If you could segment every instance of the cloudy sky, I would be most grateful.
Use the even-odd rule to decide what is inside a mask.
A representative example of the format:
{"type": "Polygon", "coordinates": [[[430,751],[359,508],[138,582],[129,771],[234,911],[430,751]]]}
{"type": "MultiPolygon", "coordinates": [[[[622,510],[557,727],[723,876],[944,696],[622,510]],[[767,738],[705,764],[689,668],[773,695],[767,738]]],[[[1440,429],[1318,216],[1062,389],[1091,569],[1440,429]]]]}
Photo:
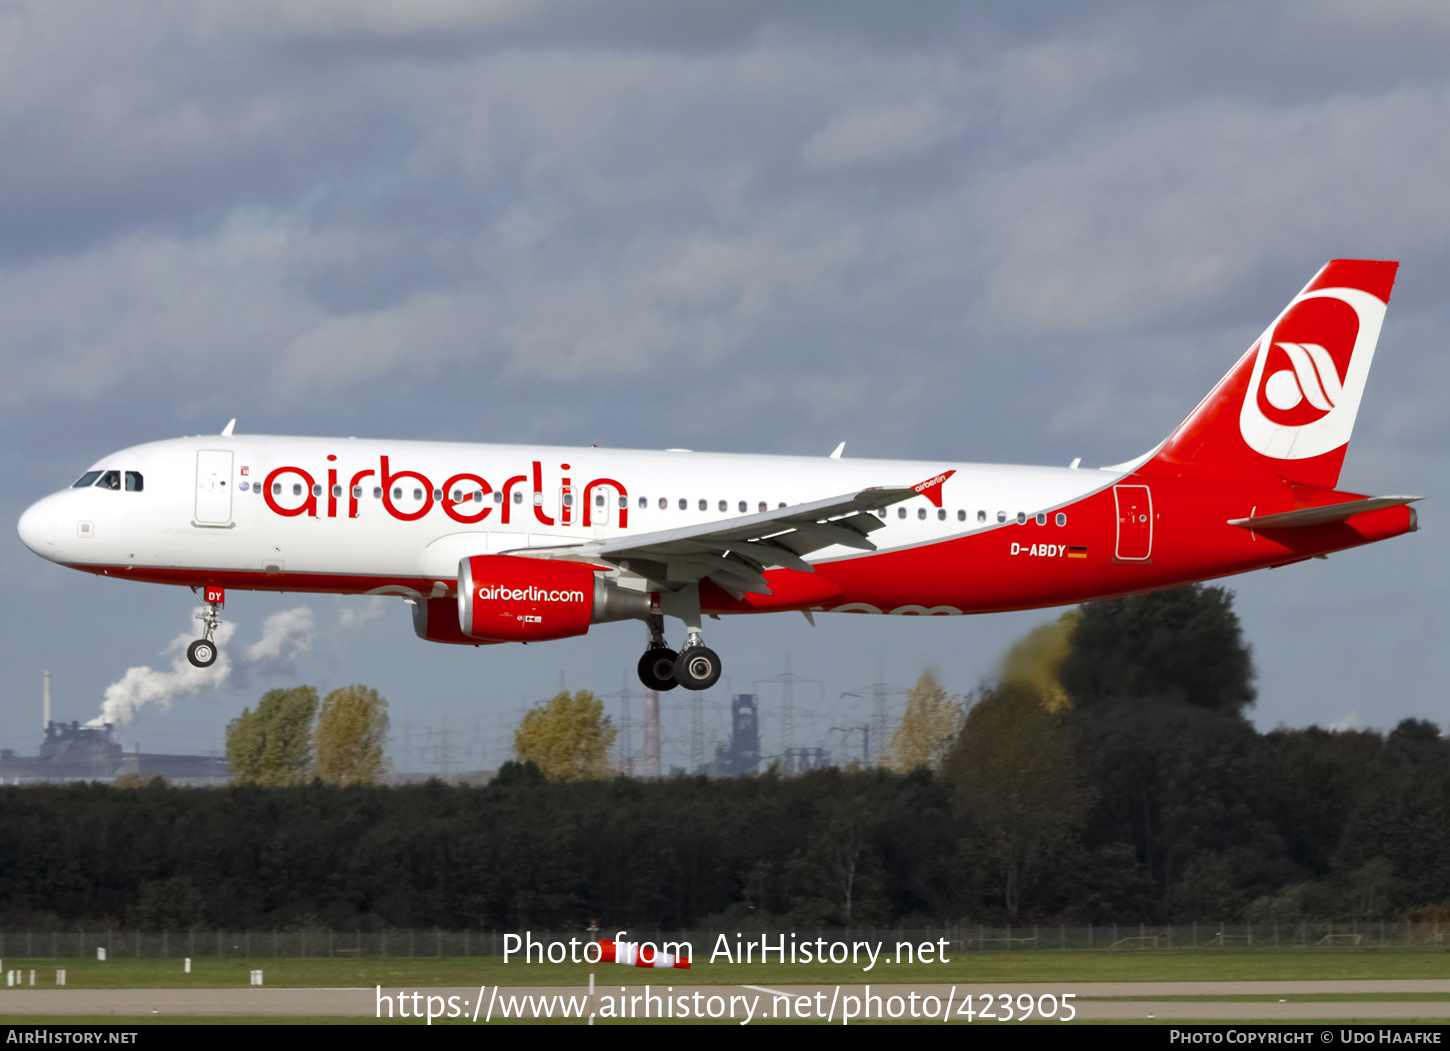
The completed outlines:
{"type": "MultiPolygon", "coordinates": [[[[237,431],[819,454],[845,439],[849,455],[1037,463],[1119,463],[1160,442],[1324,261],[1339,256],[1403,262],[1341,485],[1367,492],[1426,494],[1418,535],[1231,582],[1260,673],[1259,725],[1388,725],[1409,714],[1446,722],[1448,558],[1438,544],[1450,429],[1450,361],[1443,351],[1450,256],[1449,7],[1429,2],[1143,5],[785,2],[716,5],[556,0],[195,0],[125,4],[0,0],[0,503],[10,519],[112,449],[239,422],[237,431]]],[[[565,685],[610,693],[632,677],[640,629],[613,624],[572,642],[461,652],[414,639],[401,602],[234,595],[228,677],[179,684],[172,707],[143,703],[126,739],[168,752],[219,748],[227,721],[272,685],[370,683],[391,699],[396,729],[498,735],[520,707],[565,685]]],[[[54,671],[57,718],[91,718],[132,667],[171,668],[170,641],[192,629],[189,592],[87,577],[36,559],[14,537],[0,555],[7,604],[0,744],[30,754],[39,738],[41,671],[54,671]]],[[[783,615],[726,622],[711,633],[737,692],[781,672],[786,655],[826,703],[878,677],[905,684],[932,666],[952,691],[970,690],[1041,613],[936,621],[783,615]]]]}

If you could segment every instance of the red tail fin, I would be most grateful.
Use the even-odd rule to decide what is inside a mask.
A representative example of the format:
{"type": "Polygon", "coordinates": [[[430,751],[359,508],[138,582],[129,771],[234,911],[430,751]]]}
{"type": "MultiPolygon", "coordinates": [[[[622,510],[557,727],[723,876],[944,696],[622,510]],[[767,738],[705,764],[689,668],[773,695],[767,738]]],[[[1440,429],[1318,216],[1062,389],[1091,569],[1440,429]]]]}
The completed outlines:
{"type": "Polygon", "coordinates": [[[1205,468],[1224,473],[1280,476],[1298,484],[1333,488],[1337,482],[1399,263],[1358,260],[1333,260],[1323,268],[1159,450],[1155,460],[1171,466],[1205,468]]]}

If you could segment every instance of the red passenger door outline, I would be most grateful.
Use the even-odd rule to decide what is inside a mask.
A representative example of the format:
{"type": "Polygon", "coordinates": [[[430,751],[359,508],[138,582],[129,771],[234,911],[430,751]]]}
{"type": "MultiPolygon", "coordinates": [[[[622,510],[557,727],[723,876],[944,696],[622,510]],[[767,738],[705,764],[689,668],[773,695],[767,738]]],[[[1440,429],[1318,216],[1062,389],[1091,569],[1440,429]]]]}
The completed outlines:
{"type": "Polygon", "coordinates": [[[1149,487],[1141,485],[1121,485],[1113,487],[1117,514],[1116,548],[1115,556],[1118,561],[1148,561],[1151,555],[1153,528],[1153,514],[1149,487]]]}

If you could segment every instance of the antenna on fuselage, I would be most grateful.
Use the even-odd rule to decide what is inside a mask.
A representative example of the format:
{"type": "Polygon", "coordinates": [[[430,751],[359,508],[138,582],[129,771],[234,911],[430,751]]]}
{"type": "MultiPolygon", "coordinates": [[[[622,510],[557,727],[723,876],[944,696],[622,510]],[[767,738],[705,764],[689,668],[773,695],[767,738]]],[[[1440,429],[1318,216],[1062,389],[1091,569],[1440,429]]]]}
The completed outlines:
{"type": "Polygon", "coordinates": [[[231,437],[237,420],[233,417],[222,431],[221,436],[231,437]]]}

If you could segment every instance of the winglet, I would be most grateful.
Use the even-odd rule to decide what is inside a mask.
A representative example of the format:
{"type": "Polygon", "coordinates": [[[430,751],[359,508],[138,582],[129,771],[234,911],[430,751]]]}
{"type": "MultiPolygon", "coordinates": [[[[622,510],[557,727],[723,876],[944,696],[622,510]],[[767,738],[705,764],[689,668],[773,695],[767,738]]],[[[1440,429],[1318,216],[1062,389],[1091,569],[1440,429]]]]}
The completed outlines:
{"type": "Polygon", "coordinates": [[[930,500],[935,507],[939,508],[943,507],[942,488],[945,482],[956,472],[952,469],[910,487],[915,491],[930,500]]]}
{"type": "Polygon", "coordinates": [[[846,443],[846,442],[842,440],[830,455],[829,458],[839,460],[843,453],[846,443]]]}
{"type": "Polygon", "coordinates": [[[232,437],[234,427],[237,421],[234,417],[228,423],[221,433],[221,436],[232,437]]]}

